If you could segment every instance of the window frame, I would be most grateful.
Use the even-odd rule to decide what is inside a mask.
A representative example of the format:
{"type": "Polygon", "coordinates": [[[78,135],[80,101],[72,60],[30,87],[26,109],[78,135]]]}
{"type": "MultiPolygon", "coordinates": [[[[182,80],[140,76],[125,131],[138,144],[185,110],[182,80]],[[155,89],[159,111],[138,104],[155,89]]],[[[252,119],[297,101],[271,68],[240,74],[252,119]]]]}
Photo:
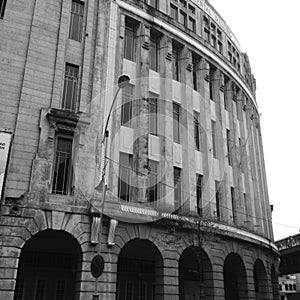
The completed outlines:
{"type": "Polygon", "coordinates": [[[69,63],[65,63],[64,83],[61,108],[64,110],[72,112],[76,112],[77,110],[79,99],[79,92],[78,94],[79,89],[80,67],[76,65],[69,63]],[[71,91],[72,89],[72,95],[70,98],[68,94],[69,90],[69,84],[73,85],[72,86],[71,91]]]}
{"type": "Polygon", "coordinates": [[[132,179],[133,165],[133,155],[128,153],[123,152],[119,152],[119,167],[118,188],[118,199],[121,201],[132,202],[133,200],[134,192],[134,188],[132,184],[133,178],[132,179]],[[125,199],[121,198],[122,186],[123,182],[125,185],[126,192],[125,199]],[[123,156],[124,160],[128,160],[128,164],[124,164],[123,165],[121,156],[123,156]],[[125,176],[126,176],[125,180],[122,180],[123,176],[122,176],[121,172],[126,172],[125,176]]]}
{"type": "Polygon", "coordinates": [[[123,51],[124,59],[126,59],[135,62],[136,56],[136,34],[137,26],[131,22],[125,21],[124,40],[124,47],[123,51]]]}
{"type": "Polygon", "coordinates": [[[156,202],[158,201],[160,192],[160,185],[158,181],[159,169],[159,162],[158,162],[154,160],[148,159],[148,168],[149,172],[148,177],[147,196],[147,202],[149,203],[153,203],[156,207],[156,202]],[[154,189],[154,196],[155,197],[151,198],[152,193],[151,193],[154,189]],[[152,183],[154,182],[150,182],[153,180],[155,182],[154,186],[152,183]]]}
{"type": "Polygon", "coordinates": [[[120,122],[121,126],[132,127],[133,109],[133,103],[134,93],[135,87],[132,85],[126,85],[122,90],[122,96],[121,113],[121,117],[120,122]]]}
{"type": "Polygon", "coordinates": [[[160,60],[159,52],[160,42],[160,38],[152,34],[150,34],[150,39],[149,58],[149,68],[154,71],[157,72],[159,72],[159,58],[160,60]]]}
{"type": "Polygon", "coordinates": [[[213,158],[217,158],[217,143],[216,136],[217,138],[216,133],[216,121],[212,120],[211,119],[211,123],[212,139],[212,150],[213,158]]]}
{"type": "Polygon", "coordinates": [[[181,105],[175,102],[173,102],[173,141],[176,143],[180,144],[181,142],[180,121],[181,123],[181,105]]]}
{"type": "Polygon", "coordinates": [[[196,176],[196,204],[197,212],[200,217],[203,217],[202,197],[203,181],[203,175],[197,173],[196,176]]]}
{"type": "Polygon", "coordinates": [[[194,134],[195,148],[197,151],[201,151],[201,132],[200,117],[200,113],[196,111],[194,111],[194,134]]]}
{"type": "Polygon", "coordinates": [[[59,133],[58,133],[55,138],[55,150],[53,166],[52,179],[52,183],[51,192],[52,194],[61,195],[71,195],[72,191],[73,177],[73,170],[72,166],[73,156],[73,136],[65,134],[59,133]],[[57,190],[58,175],[54,174],[59,172],[59,166],[58,161],[61,157],[64,158],[64,153],[67,153],[66,157],[68,157],[65,159],[69,159],[67,170],[66,173],[64,169],[64,182],[66,182],[62,185],[65,186],[62,190],[57,190]],[[59,146],[59,140],[62,140],[67,141],[71,144],[69,146],[70,151],[68,152],[60,151],[58,150],[59,146]],[[61,152],[60,156],[58,156],[58,152],[61,152]]]}
{"type": "Polygon", "coordinates": [[[149,130],[149,134],[151,134],[157,136],[158,134],[158,99],[156,95],[150,93],[149,95],[148,102],[149,123],[148,126],[149,130]]]}
{"type": "Polygon", "coordinates": [[[77,0],[72,0],[71,7],[70,25],[69,28],[69,39],[71,39],[75,41],[82,42],[84,25],[84,12],[85,14],[84,2],[77,0]],[[77,16],[79,25],[77,27],[77,31],[75,25],[74,20],[77,16]]]}
{"type": "Polygon", "coordinates": [[[182,196],[182,169],[177,167],[173,167],[173,171],[174,187],[174,209],[176,210],[180,210],[181,208],[182,202],[181,204],[182,196]]]}

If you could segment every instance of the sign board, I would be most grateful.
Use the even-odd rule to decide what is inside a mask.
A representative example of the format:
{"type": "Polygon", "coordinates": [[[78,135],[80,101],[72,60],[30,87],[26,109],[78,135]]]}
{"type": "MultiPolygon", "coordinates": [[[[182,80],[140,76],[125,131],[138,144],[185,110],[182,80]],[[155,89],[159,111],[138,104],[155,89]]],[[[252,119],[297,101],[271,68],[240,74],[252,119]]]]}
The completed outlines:
{"type": "Polygon", "coordinates": [[[11,140],[12,134],[7,132],[0,132],[0,200],[2,197],[2,193],[6,170],[8,159],[9,151],[11,143],[11,140]]]}

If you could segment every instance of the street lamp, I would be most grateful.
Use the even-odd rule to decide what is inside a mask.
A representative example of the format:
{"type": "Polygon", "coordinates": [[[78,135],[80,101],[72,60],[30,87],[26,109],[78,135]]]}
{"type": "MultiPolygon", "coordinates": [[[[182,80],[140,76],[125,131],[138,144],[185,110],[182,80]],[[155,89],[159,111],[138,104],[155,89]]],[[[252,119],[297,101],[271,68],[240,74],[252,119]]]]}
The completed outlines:
{"type": "Polygon", "coordinates": [[[105,173],[107,162],[107,145],[109,134],[108,126],[112,111],[118,95],[120,90],[127,86],[130,81],[130,77],[126,75],[123,75],[118,78],[118,88],[115,94],[113,99],[107,116],[102,138],[101,141],[101,147],[102,151],[101,156],[101,176],[99,184],[94,188],[98,191],[102,191],[102,196],[100,204],[100,210],[96,209],[92,204],[91,211],[93,214],[93,219],[91,229],[91,237],[90,242],[94,244],[99,244],[97,254],[93,259],[91,268],[93,269],[93,261],[94,265],[98,265],[98,270],[101,269],[101,272],[92,272],[93,276],[96,278],[100,277],[103,271],[104,265],[104,261],[101,255],[101,241],[103,222],[104,205],[105,203],[107,187],[105,180],[105,173]]]}

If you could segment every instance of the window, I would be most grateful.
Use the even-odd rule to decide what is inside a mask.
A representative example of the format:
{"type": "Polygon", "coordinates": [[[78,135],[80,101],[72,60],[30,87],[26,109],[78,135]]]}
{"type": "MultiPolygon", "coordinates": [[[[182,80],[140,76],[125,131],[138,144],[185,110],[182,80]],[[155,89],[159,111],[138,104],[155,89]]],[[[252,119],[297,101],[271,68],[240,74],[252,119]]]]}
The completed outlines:
{"type": "Polygon", "coordinates": [[[150,6],[151,6],[157,9],[159,8],[159,0],[150,0],[150,6]]]}
{"type": "Polygon", "coordinates": [[[195,7],[189,4],[188,7],[189,12],[193,14],[195,14],[195,7]]]}
{"type": "Polygon", "coordinates": [[[69,38],[73,40],[81,42],[82,38],[83,25],[84,9],[84,3],[80,1],[76,1],[74,0],[72,1],[71,12],[70,27],[69,34],[69,38]]]}
{"type": "Polygon", "coordinates": [[[187,26],[187,17],[186,13],[180,10],[179,21],[179,22],[185,26],[187,26]]]}
{"type": "Polygon", "coordinates": [[[215,35],[211,35],[211,46],[215,48],[216,48],[216,39],[215,35]]]}
{"type": "Polygon", "coordinates": [[[129,202],[133,200],[133,195],[132,178],[133,162],[133,158],[131,154],[121,153],[120,154],[119,169],[118,190],[118,198],[125,201],[129,202]]]}
{"type": "Polygon", "coordinates": [[[202,186],[203,176],[199,174],[196,174],[196,196],[197,212],[200,216],[201,217],[203,216],[202,205],[202,186]]]}
{"type": "Polygon", "coordinates": [[[63,280],[59,280],[57,281],[56,292],[56,296],[55,300],[64,300],[65,298],[65,281],[63,280]]]}
{"type": "Polygon", "coordinates": [[[217,218],[220,218],[220,193],[221,195],[220,190],[220,183],[216,181],[215,182],[215,195],[216,205],[216,209],[215,214],[217,218]]]}
{"type": "Polygon", "coordinates": [[[214,81],[215,67],[212,65],[210,65],[209,74],[210,78],[209,83],[209,87],[210,99],[214,101],[215,100],[214,93],[214,81]]]}
{"type": "Polygon", "coordinates": [[[186,0],[180,0],[181,5],[184,7],[186,7],[187,3],[186,0]]]}
{"type": "Polygon", "coordinates": [[[134,87],[130,85],[128,85],[122,89],[122,98],[121,117],[121,125],[129,127],[131,127],[132,115],[132,109],[133,97],[134,87]]]}
{"type": "Polygon", "coordinates": [[[174,46],[173,45],[172,56],[172,76],[173,80],[179,81],[180,80],[179,69],[179,49],[174,48],[174,46]]]}
{"type": "Polygon", "coordinates": [[[151,35],[150,38],[150,44],[149,55],[150,65],[150,69],[155,71],[158,72],[159,70],[159,38],[155,36],[151,35]]]}
{"type": "Polygon", "coordinates": [[[282,286],[283,285],[279,284],[279,290],[282,291],[282,286]]]}
{"type": "Polygon", "coordinates": [[[230,134],[230,130],[226,129],[226,135],[227,151],[228,163],[231,167],[232,163],[232,159],[231,146],[230,134]]]}
{"type": "Polygon", "coordinates": [[[125,27],[124,47],[124,58],[133,61],[135,61],[135,46],[136,32],[136,28],[133,24],[126,22],[125,27]]]}
{"type": "Polygon", "coordinates": [[[171,10],[171,18],[176,19],[174,20],[178,20],[178,8],[175,6],[171,4],[170,6],[171,10]]]}
{"type": "Polygon", "coordinates": [[[173,103],[173,138],[174,142],[179,143],[180,143],[180,124],[181,116],[180,118],[181,112],[181,108],[179,104],[175,103],[173,103]]]}
{"type": "Polygon", "coordinates": [[[72,147],[72,138],[63,136],[58,136],[56,140],[55,166],[54,167],[53,182],[52,193],[57,194],[66,195],[70,193],[71,189],[71,169],[72,147]]]}
{"type": "Polygon", "coordinates": [[[45,280],[38,280],[37,282],[35,294],[35,298],[33,299],[38,300],[44,300],[45,292],[46,283],[45,280]]]}
{"type": "Polygon", "coordinates": [[[232,216],[234,224],[236,222],[236,218],[235,205],[235,192],[233,187],[231,187],[231,195],[232,211],[232,216]]]}
{"type": "Polygon", "coordinates": [[[200,151],[201,137],[200,119],[200,114],[198,112],[194,111],[194,133],[195,147],[197,151],[200,151]]]}
{"type": "Polygon", "coordinates": [[[4,14],[6,5],[6,0],[0,0],[0,19],[3,19],[4,18],[4,14]]]}
{"type": "Polygon", "coordinates": [[[74,65],[67,63],[66,64],[64,83],[64,87],[62,103],[62,109],[69,111],[75,112],[76,108],[77,100],[78,82],[79,72],[79,66],[74,65]]]}
{"type": "Polygon", "coordinates": [[[181,173],[181,169],[176,167],[174,167],[174,208],[176,209],[180,209],[181,203],[182,190],[181,173]]]}
{"type": "Polygon", "coordinates": [[[197,74],[198,64],[199,62],[195,57],[194,55],[192,59],[193,69],[193,74],[192,72],[193,80],[193,89],[196,91],[198,91],[198,78],[197,74]]]}
{"type": "Polygon", "coordinates": [[[148,101],[149,109],[148,107],[149,115],[149,133],[155,135],[157,135],[157,117],[158,107],[157,98],[153,95],[154,96],[150,95],[151,96],[148,101]]]}
{"type": "Polygon", "coordinates": [[[211,121],[212,138],[212,147],[213,157],[216,158],[217,156],[217,150],[216,135],[216,123],[215,121],[211,121]]]}
{"type": "Polygon", "coordinates": [[[158,173],[158,169],[159,163],[155,161],[151,160],[149,160],[148,163],[148,169],[149,173],[148,177],[148,181],[147,196],[148,202],[154,202],[158,200],[159,196],[159,192],[158,173]]]}
{"type": "Polygon", "coordinates": [[[224,86],[225,84],[224,99],[224,106],[225,110],[227,110],[228,112],[229,108],[229,92],[228,94],[229,90],[228,92],[229,86],[229,78],[225,76],[224,75],[225,79],[225,83],[224,86]]]}
{"type": "Polygon", "coordinates": [[[196,32],[196,23],[195,19],[194,19],[191,17],[189,17],[188,27],[191,31],[196,32]]]}

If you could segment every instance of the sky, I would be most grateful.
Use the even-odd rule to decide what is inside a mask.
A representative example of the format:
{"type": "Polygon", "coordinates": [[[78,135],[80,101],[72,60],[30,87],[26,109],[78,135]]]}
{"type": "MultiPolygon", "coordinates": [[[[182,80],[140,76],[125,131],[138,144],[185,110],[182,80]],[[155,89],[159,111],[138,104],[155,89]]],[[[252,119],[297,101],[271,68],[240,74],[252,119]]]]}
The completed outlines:
{"type": "Polygon", "coordinates": [[[275,206],[272,214],[274,235],[276,240],[300,233],[300,195],[297,191],[297,187],[300,187],[300,136],[299,132],[300,126],[300,33],[300,19],[299,15],[300,3],[296,0],[281,1],[277,0],[210,0],[211,4],[221,15],[240,43],[242,52],[246,52],[249,57],[252,70],[257,82],[256,97],[261,118],[262,134],[270,204],[275,206]]]}

